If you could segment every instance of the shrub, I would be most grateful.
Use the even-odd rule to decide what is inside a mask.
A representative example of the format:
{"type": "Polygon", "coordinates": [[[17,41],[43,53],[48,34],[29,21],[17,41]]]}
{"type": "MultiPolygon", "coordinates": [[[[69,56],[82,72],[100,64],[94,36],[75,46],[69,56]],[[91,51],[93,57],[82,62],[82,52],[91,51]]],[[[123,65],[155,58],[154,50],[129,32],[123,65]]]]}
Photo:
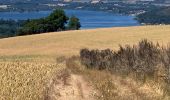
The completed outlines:
{"type": "Polygon", "coordinates": [[[155,80],[159,78],[159,77],[163,77],[163,78],[166,83],[170,83],[170,47],[165,48],[161,47],[160,47],[159,43],[155,44],[152,42],[145,39],[141,41],[136,45],[131,46],[129,45],[124,46],[126,47],[120,46],[120,47],[118,51],[113,51],[109,49],[103,50],[94,50],[82,49],[80,52],[81,63],[88,67],[89,68],[93,68],[101,70],[106,69],[112,72],[113,73],[118,73],[122,75],[127,75],[133,73],[135,74],[136,78],[136,79],[140,79],[144,81],[145,81],[146,78],[151,78],[155,80]]]}
{"type": "Polygon", "coordinates": [[[112,60],[110,58],[111,56],[109,55],[112,55],[112,51],[108,49],[100,51],[98,50],[91,50],[91,51],[87,49],[83,49],[80,51],[81,59],[82,63],[88,67],[89,68],[98,68],[100,70],[105,69],[109,66],[110,62],[108,61],[112,60]]]}

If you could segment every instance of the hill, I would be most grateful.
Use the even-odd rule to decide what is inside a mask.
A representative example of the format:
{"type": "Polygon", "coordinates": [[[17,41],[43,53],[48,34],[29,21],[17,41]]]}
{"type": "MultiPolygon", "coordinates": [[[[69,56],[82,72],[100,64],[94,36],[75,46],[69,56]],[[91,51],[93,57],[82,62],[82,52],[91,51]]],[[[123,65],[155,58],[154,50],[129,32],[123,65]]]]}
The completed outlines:
{"type": "Polygon", "coordinates": [[[169,31],[170,33],[170,27],[169,25],[165,26],[164,25],[162,26],[145,26],[127,27],[107,28],[99,29],[85,30],[71,31],[57,32],[41,34],[37,35],[23,36],[9,38],[3,39],[0,40],[0,55],[3,56],[12,56],[35,55],[33,56],[39,55],[58,56],[56,55],[63,56],[67,56],[78,55],[80,49],[85,48],[96,49],[94,48],[104,49],[108,48],[113,49],[117,49],[119,44],[132,44],[137,42],[142,39],[147,38],[156,42],[160,42],[161,44],[165,44],[169,42],[170,36],[169,31]]]}
{"type": "Polygon", "coordinates": [[[123,45],[128,44],[135,44],[142,39],[146,38],[155,42],[165,45],[169,43],[170,37],[170,25],[163,26],[147,26],[125,27],[105,28],[101,29],[83,30],[74,31],[56,32],[25,36],[13,37],[12,38],[0,39],[0,85],[0,100],[23,100],[27,99],[32,100],[95,100],[160,100],[169,100],[168,94],[164,89],[170,86],[164,84],[162,80],[158,80],[157,82],[151,80],[145,77],[145,82],[138,81],[133,74],[129,75],[123,76],[108,72],[107,70],[100,71],[98,70],[92,70],[88,69],[80,63],[79,55],[80,49],[84,48],[97,49],[104,49],[109,48],[114,50],[118,50],[119,44],[123,45]]]}
{"type": "Polygon", "coordinates": [[[159,8],[151,9],[148,11],[144,13],[137,15],[136,20],[137,18],[138,22],[146,24],[153,25],[158,24],[156,25],[161,24],[170,24],[170,12],[169,14],[170,10],[170,7],[161,7],[159,8]]]}

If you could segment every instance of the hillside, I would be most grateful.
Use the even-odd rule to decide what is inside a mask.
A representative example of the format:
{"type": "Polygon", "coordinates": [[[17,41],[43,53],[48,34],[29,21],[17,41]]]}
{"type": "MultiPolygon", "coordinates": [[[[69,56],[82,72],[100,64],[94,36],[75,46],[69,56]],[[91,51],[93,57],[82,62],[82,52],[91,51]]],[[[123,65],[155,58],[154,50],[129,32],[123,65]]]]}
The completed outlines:
{"type": "Polygon", "coordinates": [[[113,49],[117,49],[119,44],[133,44],[137,42],[142,39],[147,38],[154,41],[155,42],[160,42],[160,44],[165,44],[170,42],[170,27],[169,25],[167,26],[145,26],[127,27],[123,27],[100,29],[85,30],[73,31],[58,32],[50,33],[35,35],[17,37],[2,39],[0,41],[0,55],[3,56],[15,56],[32,55],[36,56],[41,55],[41,56],[45,55],[52,56],[67,56],[78,55],[80,49],[85,48],[95,49],[96,48],[104,49],[108,48],[113,49]]]}
{"type": "Polygon", "coordinates": [[[145,24],[152,25],[166,24],[170,24],[170,12],[169,14],[170,10],[170,7],[159,7],[161,8],[151,9],[148,11],[144,13],[137,15],[136,20],[137,18],[138,22],[145,24]]]}
{"type": "Polygon", "coordinates": [[[155,81],[147,77],[148,78],[143,79],[143,82],[136,78],[136,74],[132,73],[128,75],[112,73],[107,70],[91,70],[84,66],[80,61],[79,55],[80,49],[84,48],[97,49],[104,49],[109,48],[114,50],[118,50],[119,44],[123,45],[128,44],[136,44],[142,39],[146,38],[155,42],[165,45],[170,42],[170,25],[167,26],[146,26],[124,27],[107,28],[99,29],[85,30],[73,31],[57,32],[34,35],[8,38],[4,39],[0,39],[0,85],[0,100],[43,100],[169,100],[170,97],[167,90],[169,86],[162,79],[158,77],[158,81],[155,81]]]}

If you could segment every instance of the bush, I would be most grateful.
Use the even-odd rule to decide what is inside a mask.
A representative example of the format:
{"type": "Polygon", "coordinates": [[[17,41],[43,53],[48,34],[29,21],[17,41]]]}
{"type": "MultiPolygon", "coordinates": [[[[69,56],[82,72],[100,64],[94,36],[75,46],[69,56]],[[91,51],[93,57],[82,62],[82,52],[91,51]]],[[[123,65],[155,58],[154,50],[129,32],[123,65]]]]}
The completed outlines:
{"type": "Polygon", "coordinates": [[[89,68],[98,68],[99,70],[106,69],[110,62],[108,62],[112,59],[109,60],[110,56],[111,57],[110,55],[112,55],[112,51],[108,49],[106,50],[98,51],[100,50],[91,50],[91,51],[87,49],[83,49],[80,51],[81,59],[82,63],[88,67],[89,68]]]}
{"type": "Polygon", "coordinates": [[[118,73],[122,75],[127,75],[133,73],[134,73],[137,79],[142,79],[144,82],[146,78],[151,78],[155,80],[159,78],[160,77],[164,79],[169,85],[170,81],[170,47],[165,48],[161,47],[160,46],[158,43],[156,44],[145,39],[141,41],[136,45],[132,45],[134,46],[127,45],[124,47],[120,46],[119,50],[114,52],[113,51],[109,49],[103,50],[94,50],[82,49],[80,52],[81,63],[88,67],[89,68],[102,70],[106,69],[112,72],[113,73],[118,73]]]}

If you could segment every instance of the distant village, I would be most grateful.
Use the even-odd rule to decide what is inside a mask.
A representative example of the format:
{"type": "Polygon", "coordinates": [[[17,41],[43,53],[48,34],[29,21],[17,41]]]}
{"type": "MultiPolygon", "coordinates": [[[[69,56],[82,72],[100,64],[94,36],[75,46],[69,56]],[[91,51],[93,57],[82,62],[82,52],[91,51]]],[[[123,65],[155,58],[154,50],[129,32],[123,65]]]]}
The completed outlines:
{"type": "Polygon", "coordinates": [[[0,0],[0,12],[15,11],[21,12],[28,11],[38,11],[47,10],[51,10],[59,8],[66,9],[77,9],[88,10],[92,10],[107,11],[115,13],[131,15],[137,15],[146,12],[147,9],[150,9],[154,7],[163,7],[170,6],[170,0],[0,0]]]}

